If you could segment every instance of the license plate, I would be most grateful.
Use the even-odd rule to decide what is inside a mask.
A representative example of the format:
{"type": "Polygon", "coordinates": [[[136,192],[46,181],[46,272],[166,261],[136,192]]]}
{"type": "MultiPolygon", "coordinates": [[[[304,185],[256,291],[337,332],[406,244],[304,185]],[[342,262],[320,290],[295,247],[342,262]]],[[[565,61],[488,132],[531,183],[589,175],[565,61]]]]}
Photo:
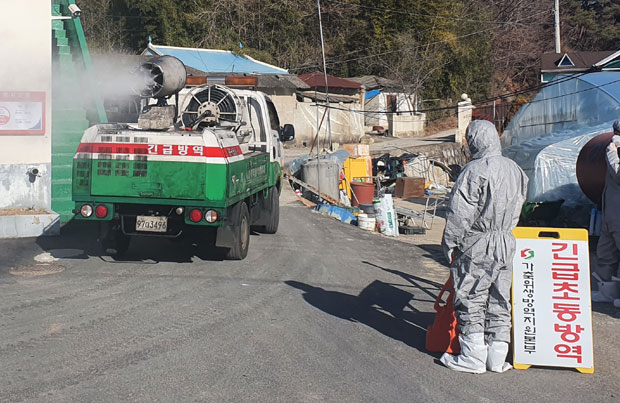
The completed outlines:
{"type": "Polygon", "coordinates": [[[137,216],[136,223],[136,231],[157,232],[167,232],[167,217],[145,216],[137,216]]]}

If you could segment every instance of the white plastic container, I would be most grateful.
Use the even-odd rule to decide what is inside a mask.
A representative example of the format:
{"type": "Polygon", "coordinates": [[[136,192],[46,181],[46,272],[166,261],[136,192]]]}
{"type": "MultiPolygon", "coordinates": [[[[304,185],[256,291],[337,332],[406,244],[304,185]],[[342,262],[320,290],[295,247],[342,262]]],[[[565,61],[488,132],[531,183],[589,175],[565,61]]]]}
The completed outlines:
{"type": "Polygon", "coordinates": [[[365,230],[370,231],[374,231],[375,229],[376,224],[376,220],[373,216],[369,218],[366,214],[359,214],[358,217],[358,227],[365,230]]]}

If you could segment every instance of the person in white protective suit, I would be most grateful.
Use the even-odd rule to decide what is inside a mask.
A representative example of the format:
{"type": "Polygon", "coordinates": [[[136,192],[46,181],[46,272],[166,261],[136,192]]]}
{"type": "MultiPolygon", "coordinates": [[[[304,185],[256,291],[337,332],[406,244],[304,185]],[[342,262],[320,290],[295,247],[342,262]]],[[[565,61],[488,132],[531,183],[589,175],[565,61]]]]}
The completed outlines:
{"type": "Polygon", "coordinates": [[[454,307],[460,333],[459,338],[461,353],[457,356],[446,353],[439,360],[447,367],[458,371],[483,374],[487,369],[496,372],[504,372],[512,367],[505,362],[511,335],[511,316],[510,293],[512,277],[512,261],[515,251],[516,243],[512,231],[517,225],[521,209],[526,196],[528,178],[515,162],[502,156],[499,136],[493,124],[484,120],[476,120],[469,125],[466,132],[466,138],[472,158],[459,175],[450,196],[442,245],[448,260],[453,262],[451,267],[454,289],[454,307]]]}
{"type": "Polygon", "coordinates": [[[620,307],[620,278],[616,277],[620,261],[620,211],[618,207],[620,203],[620,159],[617,151],[620,146],[620,120],[616,120],[613,125],[614,134],[611,141],[606,150],[607,169],[602,200],[602,223],[600,236],[597,247],[597,263],[596,270],[593,276],[596,280],[598,285],[598,291],[592,292],[592,301],[597,302],[613,302],[615,306],[620,307]]]}

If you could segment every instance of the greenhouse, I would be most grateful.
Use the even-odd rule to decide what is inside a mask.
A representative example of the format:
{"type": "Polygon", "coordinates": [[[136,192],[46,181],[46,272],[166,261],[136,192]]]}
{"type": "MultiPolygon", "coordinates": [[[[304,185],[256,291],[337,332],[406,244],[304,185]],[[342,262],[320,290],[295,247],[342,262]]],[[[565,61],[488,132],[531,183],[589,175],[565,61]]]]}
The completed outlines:
{"type": "Polygon", "coordinates": [[[550,202],[564,200],[565,205],[573,205],[583,203],[591,203],[582,192],[578,184],[576,174],[576,161],[582,147],[591,139],[597,135],[612,131],[613,120],[620,119],[620,74],[616,72],[597,72],[591,73],[559,76],[542,89],[531,102],[523,106],[508,125],[501,138],[504,155],[516,161],[530,178],[527,202],[550,202]]]}

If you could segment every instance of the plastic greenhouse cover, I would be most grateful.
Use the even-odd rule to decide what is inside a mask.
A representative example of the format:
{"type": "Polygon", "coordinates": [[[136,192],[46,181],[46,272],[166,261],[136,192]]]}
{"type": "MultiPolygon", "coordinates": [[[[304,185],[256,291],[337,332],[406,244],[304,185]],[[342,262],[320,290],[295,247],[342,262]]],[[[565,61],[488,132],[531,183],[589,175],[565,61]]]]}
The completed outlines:
{"type": "MultiPolygon", "coordinates": [[[[592,138],[600,134],[611,131],[613,121],[620,118],[620,75],[612,72],[598,72],[583,75],[545,87],[536,96],[533,101],[521,108],[503,133],[501,141],[504,155],[514,160],[526,173],[530,179],[527,202],[542,202],[564,200],[566,205],[590,203],[579,187],[576,176],[576,161],[581,148],[592,138]]],[[[559,76],[556,80],[565,79],[569,76],[559,76]]]]}
{"type": "MultiPolygon", "coordinates": [[[[329,124],[326,116],[321,126],[320,135],[321,145],[328,138],[328,125],[331,128],[332,138],[341,143],[354,142],[358,142],[361,137],[364,133],[364,115],[362,107],[358,103],[344,104],[338,104],[332,103],[331,105],[338,108],[330,110],[329,115],[329,124]]],[[[297,103],[297,108],[295,116],[295,128],[297,133],[298,129],[301,136],[306,133],[311,140],[316,136],[318,123],[317,116],[322,117],[326,107],[319,104],[317,113],[317,106],[313,103],[304,103],[297,103]]]]}
{"type": "Polygon", "coordinates": [[[578,184],[576,174],[576,162],[581,149],[591,138],[610,131],[614,120],[589,128],[582,128],[553,133],[543,137],[538,137],[515,146],[508,147],[503,150],[503,154],[512,159],[525,171],[529,179],[527,202],[544,202],[564,200],[566,205],[570,205],[586,203],[591,203],[583,193],[578,184]]]}
{"type": "Polygon", "coordinates": [[[567,76],[560,76],[554,81],[565,80],[555,84],[551,83],[537,94],[533,101],[523,106],[504,130],[501,141],[503,147],[514,146],[538,137],[549,136],[559,132],[581,128],[588,131],[591,127],[620,118],[620,74],[608,72],[600,72],[587,74],[567,80],[567,76]]]}

